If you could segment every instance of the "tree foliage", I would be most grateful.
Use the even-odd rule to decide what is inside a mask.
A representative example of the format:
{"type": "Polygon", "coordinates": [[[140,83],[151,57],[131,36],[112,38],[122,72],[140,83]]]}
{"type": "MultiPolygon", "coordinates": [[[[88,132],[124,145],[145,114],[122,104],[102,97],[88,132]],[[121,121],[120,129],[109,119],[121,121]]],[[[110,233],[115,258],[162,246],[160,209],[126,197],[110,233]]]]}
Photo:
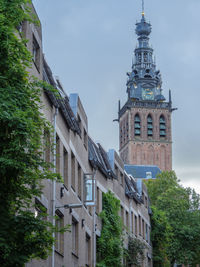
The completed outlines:
{"type": "Polygon", "coordinates": [[[123,247],[123,227],[121,219],[118,214],[120,207],[120,201],[115,198],[114,194],[109,191],[109,192],[103,194],[103,209],[100,215],[102,222],[102,226],[101,237],[97,241],[97,266],[100,267],[122,267],[123,247]]]}
{"type": "Polygon", "coordinates": [[[161,267],[159,266],[165,267],[169,267],[170,263],[168,259],[167,251],[170,241],[172,237],[172,230],[167,217],[164,211],[157,209],[156,205],[151,207],[153,215],[151,218],[151,237],[153,249],[153,256],[154,266],[157,267],[161,267]]]}
{"type": "Polygon", "coordinates": [[[0,266],[24,266],[24,263],[35,257],[46,258],[52,245],[51,224],[46,221],[39,218],[35,218],[33,211],[33,196],[40,196],[42,187],[41,186],[42,180],[47,179],[53,179],[54,175],[49,170],[49,164],[45,163],[42,158],[42,135],[45,128],[49,128],[48,124],[45,120],[40,112],[40,97],[41,89],[35,81],[29,75],[27,71],[27,67],[31,67],[32,57],[26,47],[26,40],[18,37],[17,26],[23,21],[33,21],[30,11],[30,1],[26,0],[0,0],[0,97],[0,204],[0,212],[1,216],[0,225],[0,266]]]}
{"type": "Polygon", "coordinates": [[[157,179],[146,182],[151,201],[153,213],[152,220],[152,241],[154,245],[154,266],[166,266],[164,265],[159,265],[159,261],[165,261],[169,260],[172,265],[175,261],[180,263],[194,265],[200,262],[200,238],[199,240],[200,232],[200,196],[193,190],[189,188],[185,188],[181,185],[174,172],[162,172],[157,179]]]}
{"type": "Polygon", "coordinates": [[[139,239],[133,238],[129,236],[128,244],[128,248],[125,252],[125,256],[127,265],[128,266],[140,267],[141,266],[143,261],[145,258],[145,251],[146,245],[141,241],[139,239]]]}

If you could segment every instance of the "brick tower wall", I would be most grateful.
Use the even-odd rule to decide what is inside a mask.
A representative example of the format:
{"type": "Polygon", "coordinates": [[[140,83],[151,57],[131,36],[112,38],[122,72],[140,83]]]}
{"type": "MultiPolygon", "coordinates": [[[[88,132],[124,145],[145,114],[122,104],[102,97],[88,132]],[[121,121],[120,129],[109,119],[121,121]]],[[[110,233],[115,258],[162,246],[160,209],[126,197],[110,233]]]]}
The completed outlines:
{"type": "Polygon", "coordinates": [[[122,158],[126,164],[140,165],[156,165],[162,170],[172,170],[172,148],[171,125],[171,112],[167,109],[161,109],[139,108],[134,108],[129,109],[121,116],[120,121],[120,154],[122,158]],[[141,122],[141,132],[140,136],[135,136],[134,129],[134,119],[136,114],[138,114],[140,118],[141,122]],[[151,115],[153,122],[153,136],[148,138],[147,129],[147,119],[148,115],[151,115]],[[163,115],[165,119],[166,131],[166,137],[160,137],[160,116],[163,115]]]}

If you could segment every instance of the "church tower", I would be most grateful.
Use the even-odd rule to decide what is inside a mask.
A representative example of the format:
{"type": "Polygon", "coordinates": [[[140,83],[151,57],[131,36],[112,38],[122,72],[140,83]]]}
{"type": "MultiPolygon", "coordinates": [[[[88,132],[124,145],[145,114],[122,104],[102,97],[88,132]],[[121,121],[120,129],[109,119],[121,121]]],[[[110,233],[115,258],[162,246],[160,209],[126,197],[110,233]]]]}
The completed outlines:
{"type": "Polygon", "coordinates": [[[140,165],[156,165],[162,170],[172,170],[172,146],[171,123],[171,114],[174,109],[172,109],[171,94],[169,90],[169,102],[166,101],[162,93],[162,83],[160,71],[156,69],[155,61],[153,58],[153,50],[149,44],[149,36],[151,32],[151,24],[146,21],[143,10],[141,21],[136,24],[136,33],[138,37],[138,44],[134,52],[134,58],[132,66],[132,71],[127,73],[128,77],[127,88],[128,99],[124,106],[121,108],[119,103],[119,138],[120,154],[125,164],[140,165]]]}

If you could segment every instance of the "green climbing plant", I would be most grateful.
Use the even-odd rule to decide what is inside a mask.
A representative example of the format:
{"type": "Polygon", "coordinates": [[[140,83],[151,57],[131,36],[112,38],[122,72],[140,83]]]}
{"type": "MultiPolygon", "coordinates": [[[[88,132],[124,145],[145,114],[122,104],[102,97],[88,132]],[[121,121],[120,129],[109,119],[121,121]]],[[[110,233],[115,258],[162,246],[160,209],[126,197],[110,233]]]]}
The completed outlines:
{"type": "Polygon", "coordinates": [[[44,161],[42,155],[43,147],[42,136],[45,129],[52,131],[49,125],[42,115],[40,111],[41,104],[40,99],[41,89],[40,82],[36,82],[34,78],[29,76],[27,69],[31,67],[32,57],[31,53],[27,50],[26,45],[27,41],[23,38],[19,38],[18,25],[23,21],[28,21],[34,23],[34,19],[31,13],[31,1],[27,0],[0,0],[0,108],[0,210],[1,217],[0,224],[0,266],[24,266],[26,262],[36,257],[44,259],[48,256],[54,241],[52,237],[53,228],[50,222],[34,215],[34,208],[33,197],[40,197],[42,190],[42,182],[47,179],[54,179],[55,175],[49,171],[51,165],[44,161]]]}
{"type": "Polygon", "coordinates": [[[97,266],[100,267],[122,267],[123,249],[123,225],[120,217],[118,214],[120,207],[120,200],[116,199],[113,193],[109,191],[109,192],[103,194],[103,209],[99,217],[102,219],[102,229],[100,238],[97,241],[97,266]]]}

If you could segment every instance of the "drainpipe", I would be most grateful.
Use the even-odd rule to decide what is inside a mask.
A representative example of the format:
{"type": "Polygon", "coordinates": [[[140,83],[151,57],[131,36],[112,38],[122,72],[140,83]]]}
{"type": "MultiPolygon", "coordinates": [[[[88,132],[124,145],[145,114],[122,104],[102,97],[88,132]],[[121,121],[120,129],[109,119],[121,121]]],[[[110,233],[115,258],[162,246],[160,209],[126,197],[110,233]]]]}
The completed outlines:
{"type": "Polygon", "coordinates": [[[93,208],[93,262],[92,267],[96,267],[96,225],[97,227],[96,222],[96,203],[97,205],[96,200],[96,180],[95,180],[97,168],[96,170],[95,168],[93,180],[94,184],[94,204],[95,204],[93,208]]]}
{"type": "Polygon", "coordinates": [[[91,266],[95,267],[96,265],[96,204],[93,208],[93,265],[91,266]]]}
{"type": "MultiPolygon", "coordinates": [[[[53,138],[53,173],[56,173],[56,120],[58,112],[58,108],[56,106],[53,119],[53,131],[54,129],[53,138]]],[[[56,182],[55,178],[52,182],[52,222],[54,228],[55,226],[55,207],[56,189],[56,182]]],[[[56,266],[55,265],[55,245],[53,242],[52,249],[52,267],[56,266]]],[[[55,240],[55,232],[53,232],[52,236],[55,240]]]]}

